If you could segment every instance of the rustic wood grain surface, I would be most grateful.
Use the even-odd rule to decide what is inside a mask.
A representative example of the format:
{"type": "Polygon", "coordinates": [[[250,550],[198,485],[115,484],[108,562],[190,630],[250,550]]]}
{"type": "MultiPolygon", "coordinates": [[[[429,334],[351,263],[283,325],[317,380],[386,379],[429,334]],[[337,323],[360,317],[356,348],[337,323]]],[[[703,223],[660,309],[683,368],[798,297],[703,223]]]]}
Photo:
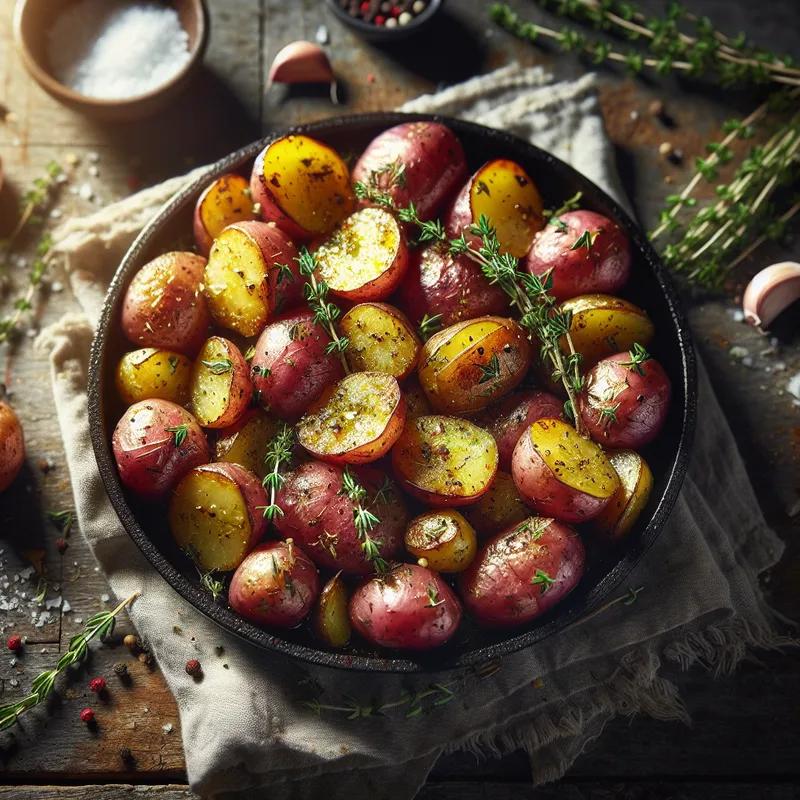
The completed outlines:
{"type": "MultiPolygon", "coordinates": [[[[143,186],[217,158],[273,128],[330,114],[391,108],[416,95],[516,60],[549,65],[559,76],[574,77],[589,68],[573,58],[522,44],[489,26],[481,0],[451,0],[433,27],[408,44],[377,47],[363,42],[336,21],[318,0],[208,0],[213,30],[203,70],[181,99],[154,120],[115,126],[94,123],[58,105],[29,79],[14,51],[11,34],[12,0],[0,0],[0,152],[7,182],[0,196],[0,236],[12,226],[20,195],[52,158],[65,166],[69,177],[53,206],[61,217],[86,213],[143,186]],[[341,83],[343,106],[332,108],[325,94],[275,87],[266,94],[264,74],[275,53],[291,39],[313,38],[320,23],[328,26],[330,53],[341,83]]],[[[525,784],[530,768],[523,754],[481,763],[461,754],[441,759],[422,798],[675,798],[796,798],[800,771],[798,720],[800,658],[789,653],[760,655],[744,665],[735,676],[714,681],[700,671],[674,675],[695,721],[692,729],[643,719],[616,721],[560,784],[532,792],[525,784]]],[[[0,583],[4,598],[24,594],[17,609],[0,610],[3,638],[14,631],[27,639],[24,655],[0,654],[0,692],[4,701],[20,696],[40,669],[51,666],[87,617],[109,604],[108,589],[81,537],[73,533],[63,554],[54,545],[59,534],[45,512],[71,508],[71,493],[52,403],[47,357],[33,346],[34,332],[77,307],[55,273],[19,343],[0,351],[0,378],[24,423],[28,453],[26,468],[13,487],[0,497],[0,583]],[[33,563],[46,575],[49,610],[31,601],[41,585],[33,563]]],[[[135,659],[119,641],[130,628],[123,618],[111,645],[95,647],[86,666],[72,675],[49,710],[1,741],[0,797],[24,800],[148,798],[188,799],[176,706],[158,670],[135,659]],[[93,732],[78,720],[78,710],[89,703],[88,677],[107,675],[110,692],[96,707],[99,724],[93,732]],[[114,662],[126,663],[131,679],[123,684],[113,674],[114,662]]],[[[797,535],[800,488],[800,409],[786,390],[788,378],[800,371],[800,313],[788,312],[769,339],[734,318],[742,283],[759,266],[798,251],[797,237],[786,250],[774,245],[744,268],[724,296],[686,295],[699,344],[735,431],[767,518],[787,541],[787,556],[766,580],[769,600],[786,616],[800,618],[800,539],[797,535]],[[733,345],[747,349],[747,358],[731,358],[733,345]]],[[[670,80],[634,82],[618,72],[603,71],[602,107],[622,176],[644,225],[653,224],[663,197],[688,178],[691,162],[728,116],[752,108],[753,97],[670,80]],[[658,158],[657,146],[666,139],[686,153],[683,165],[658,158]],[[653,99],[664,100],[671,122],[668,127],[646,110],[653,99]]],[[[759,4],[698,0],[689,4],[731,33],[744,29],[769,47],[799,55],[800,8],[795,0],[759,4]]],[[[7,309],[24,274],[24,264],[13,260],[11,283],[0,300],[7,309]]],[[[532,2],[517,0],[511,5],[534,18],[547,18],[532,2]]],[[[19,257],[31,259],[33,237],[19,249],[19,257]]]]}

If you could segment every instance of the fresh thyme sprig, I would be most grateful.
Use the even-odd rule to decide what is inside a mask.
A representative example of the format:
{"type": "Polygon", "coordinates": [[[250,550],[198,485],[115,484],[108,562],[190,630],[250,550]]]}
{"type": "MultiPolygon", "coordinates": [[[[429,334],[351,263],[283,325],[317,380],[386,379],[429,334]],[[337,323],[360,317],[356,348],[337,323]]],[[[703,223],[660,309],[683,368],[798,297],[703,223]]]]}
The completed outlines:
{"type": "Polygon", "coordinates": [[[283,516],[283,511],[276,503],[276,496],[286,480],[281,470],[292,460],[292,450],[294,443],[294,430],[288,425],[283,423],[278,432],[270,442],[264,460],[269,470],[262,483],[265,488],[269,489],[269,504],[263,508],[264,517],[271,521],[277,516],[283,516]]]}
{"type": "Polygon", "coordinates": [[[304,295],[309,307],[314,313],[314,322],[324,325],[332,340],[326,348],[326,353],[337,353],[345,372],[349,375],[350,369],[344,354],[349,344],[349,339],[338,334],[335,324],[341,315],[340,309],[333,303],[327,300],[329,289],[325,282],[317,280],[316,274],[317,266],[315,257],[305,247],[301,247],[297,259],[300,272],[307,280],[304,289],[304,295]]]}
{"type": "Polygon", "coordinates": [[[223,593],[225,588],[223,580],[215,578],[216,570],[211,570],[207,572],[203,572],[197,568],[200,575],[200,587],[211,595],[213,600],[216,602],[223,593]]]}
{"type": "Polygon", "coordinates": [[[420,337],[423,341],[427,341],[432,335],[442,328],[442,314],[428,315],[426,312],[418,325],[418,330],[420,337]]]}
{"type": "Polygon", "coordinates": [[[365,506],[368,498],[367,491],[355,478],[347,466],[343,473],[341,494],[346,495],[353,504],[353,516],[354,524],[365,558],[370,561],[378,574],[383,574],[388,571],[389,565],[381,556],[378,542],[370,536],[370,532],[379,524],[380,519],[365,506]]]}
{"type": "Polygon", "coordinates": [[[57,511],[47,511],[47,516],[65,539],[70,536],[75,519],[74,511],[69,509],[57,511]]]}
{"type": "Polygon", "coordinates": [[[112,611],[104,611],[94,615],[86,623],[83,631],[70,639],[68,648],[58,661],[55,668],[41,673],[33,681],[30,693],[18,701],[0,706],[0,731],[12,727],[23,713],[45,701],[52,691],[57,678],[71,665],[83,661],[88,653],[89,642],[95,637],[106,638],[113,633],[117,615],[139,595],[138,590],[121,602],[112,611]]]}

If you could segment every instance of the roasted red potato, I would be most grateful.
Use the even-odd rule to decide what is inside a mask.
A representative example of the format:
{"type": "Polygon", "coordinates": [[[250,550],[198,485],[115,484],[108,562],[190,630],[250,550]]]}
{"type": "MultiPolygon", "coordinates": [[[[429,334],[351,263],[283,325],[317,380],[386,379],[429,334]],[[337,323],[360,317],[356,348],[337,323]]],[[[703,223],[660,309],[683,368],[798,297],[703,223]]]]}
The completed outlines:
{"type": "Polygon", "coordinates": [[[194,364],[191,379],[191,408],[198,422],[204,427],[218,429],[233,425],[247,410],[253,395],[253,387],[249,379],[250,368],[236,345],[223,337],[212,336],[204,344],[194,364]]]}
{"type": "Polygon", "coordinates": [[[297,424],[297,440],[310,454],[324,461],[340,464],[361,464],[374,461],[385,455],[398,439],[405,423],[405,400],[396,379],[390,375],[377,372],[359,372],[348,375],[325,391],[297,424]]]}
{"type": "Polygon", "coordinates": [[[314,315],[311,311],[299,310],[282,315],[266,326],[255,347],[255,353],[251,361],[251,378],[263,406],[282,419],[293,420],[299,418],[327,387],[342,377],[343,367],[337,355],[325,352],[331,340],[323,327],[313,321],[314,315]]]}
{"type": "Polygon", "coordinates": [[[434,245],[412,252],[408,270],[399,290],[402,306],[410,318],[418,323],[426,313],[429,317],[438,316],[443,327],[479,316],[502,314],[508,310],[508,298],[499,286],[491,284],[483,275],[479,266],[464,255],[452,256],[443,245],[434,245]]]}
{"type": "Polygon", "coordinates": [[[479,538],[486,538],[510,527],[520,522],[529,516],[530,511],[520,496],[512,477],[509,473],[498,470],[490,487],[481,497],[478,502],[464,509],[464,514],[475,530],[479,538]]]}
{"type": "Polygon", "coordinates": [[[316,249],[317,277],[327,285],[333,295],[355,302],[376,301],[386,299],[397,287],[405,274],[408,264],[408,248],[405,235],[396,218],[385,209],[371,207],[358,210],[346,218],[316,249]]]}
{"type": "Polygon", "coordinates": [[[496,444],[490,434],[468,421],[454,417],[433,415],[419,417],[408,422],[392,451],[392,463],[395,474],[404,489],[414,496],[435,507],[467,505],[476,502],[489,488],[496,472],[498,459],[496,444]]]}
{"type": "Polygon", "coordinates": [[[609,454],[609,460],[620,478],[620,486],[611,501],[601,514],[592,521],[592,529],[603,538],[612,541],[619,541],[628,535],[639,517],[647,505],[653,485],[653,475],[646,461],[637,453],[631,450],[617,450],[609,454]]]}
{"type": "Polygon", "coordinates": [[[183,476],[193,468],[209,462],[209,448],[207,440],[196,420],[187,410],[169,401],[156,399],[139,402],[131,406],[117,423],[112,439],[112,447],[121,481],[130,490],[145,498],[160,499],[179,482],[183,476]]]}
{"type": "Polygon", "coordinates": [[[197,200],[193,220],[194,237],[199,250],[203,255],[208,256],[212,243],[228,225],[239,222],[257,219],[250,193],[248,180],[240,175],[228,173],[217,178],[209,184],[197,200]]]}
{"type": "Polygon", "coordinates": [[[387,304],[370,302],[359,304],[350,309],[339,321],[339,331],[350,340],[345,354],[352,371],[372,371],[383,372],[393,376],[399,381],[408,376],[416,366],[421,346],[421,342],[408,318],[398,309],[387,304]]]}
{"type": "Polygon", "coordinates": [[[269,143],[255,160],[250,183],[253,202],[259,204],[261,216],[267,222],[273,222],[295,241],[307,241],[314,237],[327,235],[353,211],[355,204],[347,165],[336,152],[325,144],[310,137],[301,135],[287,135],[269,143]]]}
{"type": "Polygon", "coordinates": [[[125,293],[122,310],[122,328],[127,339],[140,347],[154,347],[194,355],[206,339],[210,316],[202,290],[206,258],[187,252],[169,252],[145,264],[134,276],[125,293]]]}
{"type": "Polygon", "coordinates": [[[569,424],[559,419],[546,418],[535,421],[517,442],[512,458],[512,477],[523,500],[541,514],[566,522],[582,522],[597,516],[609,503],[619,486],[619,478],[599,445],[582,436],[569,424]]]}
{"type": "Polygon", "coordinates": [[[330,648],[339,649],[346,646],[350,640],[352,629],[349,618],[348,609],[348,594],[341,575],[338,573],[326,583],[320,594],[313,613],[313,629],[318,639],[330,648]]]}
{"type": "Polygon", "coordinates": [[[219,462],[196,467],[186,474],[173,491],[168,516],[170,530],[175,541],[197,564],[202,571],[229,571],[235,569],[264,535],[266,524],[262,509],[268,504],[267,496],[259,478],[239,464],[219,462]]]}
{"type": "Polygon", "coordinates": [[[228,226],[214,241],[204,273],[204,291],[213,320],[219,325],[247,337],[258,335],[288,292],[293,301],[298,301],[301,284],[296,262],[297,252],[293,244],[281,230],[274,225],[255,221],[247,221],[228,226]]]}
{"type": "Polygon", "coordinates": [[[405,207],[413,202],[420,219],[431,220],[466,179],[466,161],[462,146],[453,132],[442,124],[426,121],[400,124],[381,133],[368,145],[353,169],[353,180],[389,193],[396,207],[405,207]]]}
{"type": "Polygon", "coordinates": [[[20,471],[25,458],[25,446],[22,426],[16,414],[8,404],[0,401],[0,493],[8,488],[20,471]]]}
{"type": "MultiPolygon", "coordinates": [[[[375,570],[372,563],[368,560],[354,524],[354,503],[343,491],[343,470],[336,466],[311,460],[286,475],[284,484],[277,495],[276,502],[284,514],[275,517],[274,526],[281,536],[294,539],[319,566],[357,575],[365,575],[375,570]]],[[[368,534],[376,544],[381,557],[388,562],[394,559],[400,551],[408,515],[401,497],[395,492],[379,492],[380,483],[375,482],[368,471],[359,470],[354,476],[367,492],[367,503],[370,510],[380,521],[368,534]]]]}
{"type": "Polygon", "coordinates": [[[251,471],[263,479],[268,471],[265,458],[269,444],[278,432],[280,422],[260,409],[251,408],[246,411],[233,426],[219,430],[215,446],[215,456],[217,461],[236,463],[251,471]]]}
{"type": "Polygon", "coordinates": [[[270,627],[293,628],[305,619],[311,611],[320,591],[318,570],[298,545],[281,541],[264,543],[249,553],[238,567],[231,580],[228,597],[231,609],[253,623],[270,627]]]}
{"type": "Polygon", "coordinates": [[[500,469],[510,470],[513,452],[519,439],[536,420],[546,417],[551,418],[559,418],[564,410],[562,400],[547,392],[536,390],[529,390],[515,393],[505,398],[495,406],[491,406],[476,422],[487,429],[497,441],[500,469]]]}
{"type": "Polygon", "coordinates": [[[459,591],[465,605],[478,622],[488,627],[510,627],[529,622],[543,614],[563,599],[579,583],[585,567],[585,551],[580,538],[574,530],[550,518],[530,517],[486,544],[468,570],[459,577],[459,591]]]}
{"type": "Polygon", "coordinates": [[[349,610],[351,622],[356,631],[370,643],[387,648],[414,650],[428,650],[444,644],[456,631],[461,621],[461,604],[451,589],[436,572],[416,565],[401,564],[387,574],[375,577],[358,587],[350,599],[349,610]]]}
{"type": "Polygon", "coordinates": [[[404,539],[406,548],[410,554],[419,559],[419,563],[437,572],[455,573],[460,572],[467,568],[475,556],[477,548],[477,539],[475,531],[465,517],[457,511],[450,509],[443,509],[422,514],[411,521],[405,533],[404,539]]]}
{"type": "Polygon", "coordinates": [[[464,234],[469,241],[480,247],[480,238],[468,230],[471,225],[476,224],[484,215],[495,230],[501,251],[519,258],[525,256],[531,245],[535,234],[544,227],[543,204],[537,188],[531,178],[518,163],[505,159],[496,159],[483,165],[464,185],[445,218],[445,228],[449,238],[454,239],[464,234]]]}
{"type": "Polygon", "coordinates": [[[581,294],[596,293],[614,294],[623,287],[629,277],[631,258],[630,244],[627,236],[615,222],[600,214],[585,210],[575,210],[551,219],[548,225],[536,235],[522,266],[532,274],[539,275],[549,274],[552,278],[551,294],[558,300],[566,300],[581,294]]]}
{"type": "MultiPolygon", "coordinates": [[[[561,304],[561,310],[571,314],[570,334],[575,350],[582,354],[581,367],[585,372],[603,358],[631,348],[636,342],[646,347],[654,336],[654,326],[644,310],[623,299],[604,294],[589,294],[573,298],[561,304]]],[[[568,352],[566,340],[562,344],[563,352],[568,352]]]]}
{"type": "Polygon", "coordinates": [[[433,412],[427,397],[415,377],[411,377],[406,383],[403,388],[403,393],[406,400],[406,421],[419,417],[431,415],[433,412]]]}
{"type": "Polygon", "coordinates": [[[481,410],[514,389],[524,378],[531,361],[531,348],[524,330],[513,319],[487,316],[457,323],[433,335],[425,344],[420,355],[418,379],[432,406],[437,412],[459,414],[481,410]]]}
{"type": "Polygon", "coordinates": [[[600,361],[586,376],[584,391],[578,396],[578,409],[582,420],[593,439],[605,446],[617,448],[638,448],[652,441],[663,427],[668,411],[672,386],[664,369],[642,349],[635,346],[632,351],[616,354],[600,361]]]}
{"type": "Polygon", "coordinates": [[[123,402],[128,405],[147,399],[166,399],[181,405],[187,404],[189,400],[192,369],[192,362],[182,354],[154,348],[143,348],[124,355],[119,361],[115,376],[115,381],[118,393],[123,402]]]}

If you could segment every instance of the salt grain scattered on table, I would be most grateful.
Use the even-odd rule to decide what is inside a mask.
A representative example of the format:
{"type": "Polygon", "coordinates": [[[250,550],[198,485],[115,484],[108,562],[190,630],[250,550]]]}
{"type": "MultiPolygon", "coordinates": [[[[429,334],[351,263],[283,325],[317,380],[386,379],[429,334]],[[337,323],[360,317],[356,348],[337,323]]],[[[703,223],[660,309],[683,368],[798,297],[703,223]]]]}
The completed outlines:
{"type": "Polygon", "coordinates": [[[123,99],[142,95],[166,83],[185,67],[189,60],[188,35],[181,25],[176,10],[169,6],[151,2],[134,3],[123,0],[79,0],[57,17],[48,34],[47,41],[48,58],[56,79],[85,96],[106,99],[123,99]]]}

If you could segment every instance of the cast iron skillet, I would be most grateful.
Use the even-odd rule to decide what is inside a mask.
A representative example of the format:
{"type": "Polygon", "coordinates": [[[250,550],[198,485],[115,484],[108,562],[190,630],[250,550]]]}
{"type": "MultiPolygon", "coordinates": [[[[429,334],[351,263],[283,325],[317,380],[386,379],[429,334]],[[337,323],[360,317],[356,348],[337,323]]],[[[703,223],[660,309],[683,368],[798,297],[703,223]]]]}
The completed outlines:
{"type": "Polygon", "coordinates": [[[644,452],[656,478],[651,499],[635,530],[620,548],[611,551],[594,548],[588,536],[588,569],[579,586],[551,612],[530,625],[514,630],[481,630],[465,619],[461,630],[448,645],[426,654],[377,652],[362,644],[342,653],[322,649],[305,629],[276,633],[253,626],[199,588],[197,572],[175,545],[168,531],[162,508],[145,505],[121,487],[109,445],[113,429],[123,410],[115,393],[113,375],[118,358],[133,347],[121,336],[120,321],[124,291],[137,269],[164,251],[191,248],[192,213],[197,197],[210,180],[231,170],[248,174],[255,155],[280,133],[246,147],[215,164],[206,173],[173,197],[144,229],[125,256],[109,288],[92,348],[89,381],[89,417],[91,434],[99,470],[112,503],[123,524],[144,555],[180,595],[223,628],[262,648],[317,664],[364,671],[393,672],[438,671],[479,664],[532,645],[556,633],[608,600],[660,533],[675,502],[687,468],[696,412],[695,358],[685,318],[661,262],[635,223],[615,201],[578,172],[549,154],[509,134],[450,118],[392,113],[381,113],[324,120],[292,129],[325,141],[345,156],[356,156],[375,135],[393,125],[410,120],[437,119],[453,129],[463,144],[472,171],[489,158],[504,157],[519,161],[534,179],[548,206],[554,207],[579,190],[583,193],[582,205],[615,219],[626,231],[632,242],[633,271],[623,295],[649,311],[658,335],[651,349],[673,381],[673,398],[667,423],[659,439],[644,452]]]}

